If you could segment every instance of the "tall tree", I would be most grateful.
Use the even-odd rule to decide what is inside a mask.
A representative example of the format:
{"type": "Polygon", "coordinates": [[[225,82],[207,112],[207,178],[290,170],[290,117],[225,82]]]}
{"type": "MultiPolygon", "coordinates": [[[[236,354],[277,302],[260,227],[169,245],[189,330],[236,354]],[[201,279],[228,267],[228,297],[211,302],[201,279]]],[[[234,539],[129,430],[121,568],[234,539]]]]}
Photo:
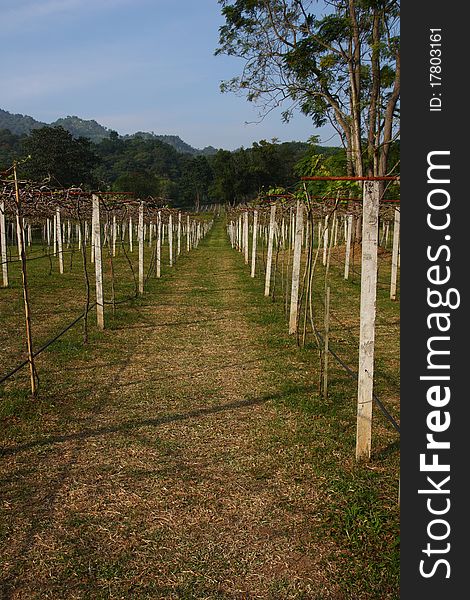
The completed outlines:
{"type": "Polygon", "coordinates": [[[219,46],[215,53],[239,57],[244,61],[241,75],[223,83],[222,90],[246,94],[248,99],[260,104],[262,115],[288,102],[282,115],[287,121],[295,108],[312,117],[314,126],[319,127],[330,121],[340,135],[347,153],[348,172],[352,175],[384,175],[387,171],[390,145],[398,133],[398,112],[400,89],[399,16],[399,0],[325,0],[319,3],[309,0],[219,0],[225,21],[219,32],[219,46]],[[322,5],[325,14],[318,17],[313,8],[322,5]]]}

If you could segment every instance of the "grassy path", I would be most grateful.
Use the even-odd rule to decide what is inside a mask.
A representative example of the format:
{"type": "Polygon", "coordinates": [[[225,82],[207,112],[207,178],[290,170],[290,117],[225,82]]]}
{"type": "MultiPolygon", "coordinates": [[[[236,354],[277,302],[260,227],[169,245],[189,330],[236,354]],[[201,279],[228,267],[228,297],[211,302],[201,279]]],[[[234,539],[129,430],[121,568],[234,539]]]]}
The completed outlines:
{"type": "MultiPolygon", "coordinates": [[[[298,351],[285,333],[282,314],[259,294],[259,284],[248,279],[241,257],[228,246],[221,221],[193,254],[182,258],[169,278],[156,282],[141,306],[124,309],[85,350],[72,335],[42,359],[53,366],[43,378],[41,399],[31,408],[2,424],[3,454],[0,473],[2,492],[0,511],[1,599],[210,599],[301,598],[314,600],[399,597],[388,559],[358,578],[357,574],[368,554],[354,554],[355,539],[346,543],[342,510],[368,486],[373,491],[365,506],[372,515],[387,464],[369,472],[356,472],[350,456],[355,424],[333,423],[326,408],[308,402],[314,393],[312,357],[298,351]]],[[[374,531],[371,516],[362,530],[373,542],[361,542],[362,553],[372,553],[391,534],[382,527],[374,531]]],[[[329,406],[334,415],[343,408],[329,406]]],[[[358,522],[351,519],[351,533],[358,522]]]]}

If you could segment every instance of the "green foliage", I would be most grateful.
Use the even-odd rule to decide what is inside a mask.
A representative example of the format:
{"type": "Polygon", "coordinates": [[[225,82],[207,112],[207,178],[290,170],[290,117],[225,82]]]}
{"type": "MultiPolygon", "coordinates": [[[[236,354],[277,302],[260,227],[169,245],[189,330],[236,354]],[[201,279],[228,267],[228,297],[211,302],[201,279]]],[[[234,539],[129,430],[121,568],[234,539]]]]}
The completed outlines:
{"type": "Polygon", "coordinates": [[[282,117],[286,122],[298,108],[309,117],[317,128],[330,121],[340,133],[349,153],[348,172],[362,175],[365,171],[363,161],[373,156],[372,168],[375,175],[386,171],[389,145],[398,126],[399,81],[396,66],[399,56],[399,2],[330,0],[316,4],[308,0],[219,0],[225,24],[219,29],[219,46],[215,53],[236,56],[241,63],[241,74],[222,83],[220,90],[233,92],[259,104],[262,115],[283,105],[282,117]]]}
{"type": "MultiPolygon", "coordinates": [[[[315,174],[318,160],[323,174],[345,175],[346,171],[346,154],[341,148],[319,146],[317,137],[313,136],[308,142],[284,142],[261,140],[250,147],[233,151],[221,150],[205,155],[179,152],[153,134],[146,134],[122,137],[114,130],[97,144],[83,138],[76,139],[62,128],[45,127],[34,131],[28,136],[21,137],[6,131],[0,131],[0,169],[7,170],[15,159],[19,160],[30,154],[32,158],[21,170],[21,175],[40,181],[50,176],[52,185],[83,185],[97,189],[133,192],[137,197],[159,196],[167,199],[175,206],[195,207],[210,202],[224,202],[232,204],[251,201],[275,188],[292,193],[296,192],[301,176],[315,174]]],[[[317,184],[318,191],[326,188],[317,184]]],[[[303,198],[303,185],[299,196],[303,198]]],[[[308,188],[313,192],[314,184],[308,188]]]]}
{"type": "Polygon", "coordinates": [[[5,170],[11,166],[14,160],[18,160],[21,156],[21,143],[22,137],[14,134],[8,129],[0,129],[0,171],[5,170]]]}
{"type": "Polygon", "coordinates": [[[120,175],[115,181],[112,186],[112,191],[129,192],[133,192],[136,198],[144,199],[150,196],[158,196],[160,193],[160,182],[148,172],[142,171],[144,172],[127,172],[120,175]]]}
{"type": "Polygon", "coordinates": [[[54,127],[58,126],[63,128],[70,133],[71,133],[74,138],[85,137],[94,142],[98,142],[108,137],[109,135],[109,130],[105,127],[104,127],[94,120],[86,120],[82,119],[77,116],[68,116],[65,118],[60,118],[50,125],[54,127]]]}
{"type": "Polygon", "coordinates": [[[93,172],[97,159],[90,141],[85,138],[74,139],[71,134],[60,127],[45,127],[31,131],[30,135],[23,140],[23,155],[32,157],[21,168],[21,176],[38,181],[48,180],[53,185],[58,185],[62,187],[77,186],[93,186],[95,182],[93,172]]]}

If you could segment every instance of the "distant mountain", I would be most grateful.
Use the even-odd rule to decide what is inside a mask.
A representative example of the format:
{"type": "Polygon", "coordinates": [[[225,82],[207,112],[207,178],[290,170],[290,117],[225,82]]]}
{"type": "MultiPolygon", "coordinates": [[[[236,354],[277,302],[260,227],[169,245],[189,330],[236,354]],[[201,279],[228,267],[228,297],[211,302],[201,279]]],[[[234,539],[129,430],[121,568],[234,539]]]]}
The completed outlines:
{"type": "Polygon", "coordinates": [[[93,142],[97,143],[104,139],[109,137],[110,131],[109,129],[101,125],[94,120],[85,120],[75,116],[68,116],[65,118],[61,118],[52,123],[51,126],[60,126],[71,133],[75,138],[84,137],[88,138],[93,142]]]}
{"type": "Polygon", "coordinates": [[[31,130],[47,126],[47,124],[36,120],[29,116],[18,114],[12,114],[7,111],[0,109],[0,129],[8,129],[12,133],[19,135],[25,135],[29,134],[31,130]]]}
{"type": "MultiPolygon", "coordinates": [[[[54,122],[49,124],[38,121],[29,116],[20,114],[13,114],[0,108],[0,130],[5,129],[17,135],[27,135],[34,129],[49,126],[60,126],[67,130],[75,137],[85,137],[96,143],[104,139],[109,137],[112,130],[105,127],[94,120],[86,120],[82,119],[77,116],[69,116],[58,119],[54,122]]],[[[145,139],[157,139],[171,146],[181,153],[187,153],[193,155],[212,155],[218,151],[213,147],[209,146],[201,150],[193,147],[186,143],[178,135],[159,135],[152,132],[139,132],[122,136],[123,140],[135,137],[141,137],[145,139]]]]}
{"type": "Polygon", "coordinates": [[[202,150],[196,149],[185,142],[178,136],[174,135],[160,135],[153,132],[142,132],[140,131],[133,134],[122,135],[123,139],[128,139],[138,137],[145,139],[156,139],[165,143],[171,146],[181,153],[185,153],[193,155],[211,155],[216,153],[217,149],[211,146],[206,147],[202,150]]]}

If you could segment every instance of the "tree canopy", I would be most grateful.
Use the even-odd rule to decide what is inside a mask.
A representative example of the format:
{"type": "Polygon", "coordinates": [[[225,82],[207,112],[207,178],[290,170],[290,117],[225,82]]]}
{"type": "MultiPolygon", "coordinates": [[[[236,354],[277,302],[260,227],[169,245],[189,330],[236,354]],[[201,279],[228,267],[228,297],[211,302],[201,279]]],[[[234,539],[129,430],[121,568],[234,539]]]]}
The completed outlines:
{"type": "Polygon", "coordinates": [[[29,136],[18,136],[6,131],[0,131],[0,170],[7,169],[15,159],[22,161],[28,154],[32,157],[20,166],[20,175],[38,181],[43,181],[48,178],[52,186],[83,186],[87,189],[95,189],[133,192],[137,197],[162,197],[175,206],[197,206],[212,202],[226,202],[232,204],[251,201],[271,188],[279,186],[293,190],[302,175],[311,173],[311,155],[322,155],[329,165],[344,172],[345,154],[340,147],[319,147],[316,143],[284,142],[261,140],[248,148],[240,148],[234,151],[220,150],[209,156],[179,153],[173,147],[154,138],[136,136],[122,139],[115,131],[98,143],[92,143],[82,138],[77,140],[61,128],[44,128],[32,131],[29,136]]]}
{"type": "Polygon", "coordinates": [[[95,179],[93,174],[96,158],[91,141],[85,138],[74,139],[72,135],[61,127],[44,127],[32,131],[28,137],[24,138],[22,145],[24,154],[30,157],[21,167],[21,174],[29,178],[39,181],[47,179],[51,181],[52,185],[67,187],[75,185],[94,185],[95,179]]]}
{"type": "Polygon", "coordinates": [[[243,61],[242,74],[222,84],[222,90],[245,94],[248,100],[258,103],[263,114],[284,105],[283,118],[289,119],[294,109],[299,109],[311,118],[317,128],[329,121],[340,135],[347,153],[348,174],[361,176],[365,174],[382,175],[387,172],[390,145],[398,133],[398,108],[400,89],[399,16],[399,0],[326,0],[320,3],[309,0],[219,0],[225,23],[219,30],[219,46],[215,53],[239,57],[243,61]],[[322,16],[318,16],[320,8],[325,12],[322,16]]]}

